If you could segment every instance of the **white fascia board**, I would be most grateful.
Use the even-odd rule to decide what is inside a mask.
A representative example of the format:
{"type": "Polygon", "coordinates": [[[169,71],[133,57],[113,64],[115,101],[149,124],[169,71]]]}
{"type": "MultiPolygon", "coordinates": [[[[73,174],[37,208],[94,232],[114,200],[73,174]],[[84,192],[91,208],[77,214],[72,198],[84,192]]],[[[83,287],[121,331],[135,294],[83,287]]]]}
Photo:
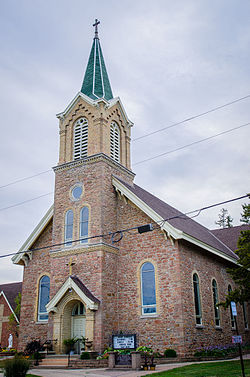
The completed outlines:
{"type": "Polygon", "coordinates": [[[60,118],[64,118],[67,114],[73,107],[79,98],[81,98],[87,102],[88,103],[92,105],[93,105],[97,104],[98,100],[94,100],[90,98],[81,92],[78,92],[71,102],[70,103],[66,108],[65,110],[57,114],[56,113],[56,117],[60,119],[60,118]]]}
{"type": "MultiPolygon", "coordinates": [[[[165,222],[161,229],[166,231],[168,235],[172,236],[175,239],[183,239],[204,249],[232,263],[237,264],[237,260],[229,256],[207,244],[183,232],[169,224],[170,223],[165,222]]],[[[160,216],[154,211],[146,204],[134,194],[130,190],[114,177],[113,176],[112,182],[116,189],[119,191],[133,203],[153,220],[153,221],[158,222],[165,220],[160,216]]]]}
{"type": "Polygon", "coordinates": [[[51,300],[46,306],[47,311],[48,313],[51,311],[55,311],[56,306],[60,301],[65,294],[69,289],[73,289],[78,295],[86,305],[86,306],[92,310],[97,310],[98,308],[98,304],[94,302],[85,295],[82,291],[71,278],[72,277],[69,277],[51,300]]]}
{"type": "Polygon", "coordinates": [[[18,264],[18,263],[22,258],[23,256],[29,249],[34,243],[39,236],[45,228],[53,216],[54,206],[52,205],[44,216],[24,243],[19,250],[17,254],[12,257],[12,261],[14,264],[18,264]]]}
{"type": "Polygon", "coordinates": [[[126,122],[129,127],[131,127],[135,124],[131,121],[130,121],[128,117],[124,107],[120,99],[120,97],[116,97],[109,101],[108,106],[108,108],[110,108],[116,104],[117,103],[119,104],[121,111],[122,114],[126,122]]]}
{"type": "Polygon", "coordinates": [[[229,256],[217,249],[216,249],[209,245],[187,234],[183,233],[183,239],[200,247],[210,252],[215,255],[220,257],[228,261],[237,265],[237,260],[232,257],[229,256]]]}
{"type": "MultiPolygon", "coordinates": [[[[159,214],[158,214],[149,206],[143,201],[139,198],[133,193],[130,190],[114,177],[113,176],[112,181],[112,182],[116,189],[121,192],[121,194],[128,198],[128,199],[140,209],[147,215],[155,222],[160,222],[164,220],[159,214]]],[[[166,221],[162,227],[163,228],[161,229],[166,231],[168,235],[172,236],[175,239],[181,239],[182,237],[183,232],[182,232],[171,225],[168,223],[166,221]]]]}
{"type": "Polygon", "coordinates": [[[3,296],[5,300],[6,301],[8,306],[15,318],[18,324],[19,322],[19,321],[9,302],[5,294],[4,295],[4,291],[1,291],[0,293],[0,297],[3,296]]]}

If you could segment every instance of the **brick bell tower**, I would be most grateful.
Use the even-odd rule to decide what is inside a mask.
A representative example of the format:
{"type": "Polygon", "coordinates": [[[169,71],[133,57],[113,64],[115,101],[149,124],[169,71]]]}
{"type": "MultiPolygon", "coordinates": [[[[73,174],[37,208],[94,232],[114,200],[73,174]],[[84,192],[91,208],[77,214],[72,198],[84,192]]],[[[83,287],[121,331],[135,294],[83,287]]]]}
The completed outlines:
{"type": "Polygon", "coordinates": [[[117,312],[116,295],[116,274],[119,255],[119,247],[112,243],[111,237],[106,237],[107,233],[117,231],[117,198],[112,182],[112,176],[117,176],[132,184],[134,176],[130,167],[130,134],[133,123],[129,120],[119,97],[114,98],[112,92],[104,60],[98,35],[98,27],[99,21],[96,20],[94,38],[82,86],[80,91],[63,112],[56,114],[59,120],[60,140],[59,163],[54,169],[55,173],[55,185],[52,242],[54,246],[51,251],[51,287],[50,302],[47,308],[49,312],[50,335],[54,339],[58,339],[57,352],[63,352],[63,339],[81,335],[87,337],[92,343],[92,349],[99,351],[103,349],[104,344],[108,344],[110,333],[115,330],[117,312]],[[78,301],[84,305],[85,321],[78,329],[74,330],[70,314],[78,301]],[[85,295],[75,288],[73,279],[78,279],[85,295]],[[64,290],[65,284],[68,289],[64,290]]]}

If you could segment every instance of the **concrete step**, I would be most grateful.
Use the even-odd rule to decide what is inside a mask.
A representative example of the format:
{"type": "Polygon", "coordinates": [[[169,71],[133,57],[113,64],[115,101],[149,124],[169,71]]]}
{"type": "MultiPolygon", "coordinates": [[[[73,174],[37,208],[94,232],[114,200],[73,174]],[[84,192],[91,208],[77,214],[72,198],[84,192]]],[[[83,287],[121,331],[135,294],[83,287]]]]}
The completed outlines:
{"type": "Polygon", "coordinates": [[[68,366],[68,358],[45,358],[40,361],[39,364],[38,368],[55,367],[60,367],[64,368],[68,366]]]}

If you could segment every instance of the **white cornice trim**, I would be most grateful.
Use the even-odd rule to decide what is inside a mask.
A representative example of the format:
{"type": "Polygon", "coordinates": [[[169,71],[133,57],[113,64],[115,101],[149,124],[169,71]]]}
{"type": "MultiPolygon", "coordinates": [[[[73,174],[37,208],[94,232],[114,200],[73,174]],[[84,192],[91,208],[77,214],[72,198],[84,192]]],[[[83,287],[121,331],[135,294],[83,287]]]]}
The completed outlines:
{"type": "Polygon", "coordinates": [[[12,257],[12,262],[15,264],[19,264],[19,263],[23,258],[27,252],[32,246],[42,232],[48,224],[50,220],[51,220],[53,216],[54,206],[52,205],[38,224],[24,243],[19,250],[17,254],[12,257]]]}
{"type": "MultiPolygon", "coordinates": [[[[73,107],[79,98],[81,98],[93,106],[97,104],[98,101],[90,98],[81,92],[78,92],[73,99],[66,108],[65,110],[55,115],[59,119],[64,118],[67,114],[73,107]]],[[[104,101],[107,103],[108,103],[105,99],[104,101]]]]}
{"type": "Polygon", "coordinates": [[[47,312],[56,311],[56,307],[62,298],[67,292],[69,289],[73,289],[78,295],[88,308],[92,310],[98,310],[99,305],[84,294],[84,293],[77,285],[70,276],[69,277],[55,295],[46,306],[47,312]]]}
{"type": "Polygon", "coordinates": [[[78,92],[76,95],[66,108],[65,110],[55,115],[59,119],[63,119],[74,106],[79,98],[81,98],[89,104],[93,106],[98,106],[100,102],[101,103],[105,103],[104,104],[108,109],[115,105],[115,104],[119,104],[120,110],[125,122],[129,127],[133,127],[133,122],[130,121],[127,115],[124,107],[119,97],[114,98],[109,101],[108,101],[104,98],[99,98],[95,100],[92,99],[81,92],[78,92]]]}
{"type": "MultiPolygon", "coordinates": [[[[164,230],[167,234],[175,239],[183,239],[204,249],[232,263],[237,264],[237,262],[234,258],[229,256],[207,244],[185,233],[174,227],[165,221],[161,229],[164,230]]],[[[114,177],[112,177],[112,182],[116,190],[118,191],[128,199],[140,209],[147,215],[155,222],[160,222],[164,220],[161,216],[154,211],[154,210],[138,197],[124,185],[118,180],[114,177]]]]}
{"type": "Polygon", "coordinates": [[[118,97],[111,99],[109,102],[107,107],[110,108],[116,104],[118,103],[122,114],[124,118],[125,121],[129,127],[131,127],[135,124],[131,121],[130,121],[128,117],[124,107],[120,98],[121,97],[118,97]]]}
{"type": "Polygon", "coordinates": [[[4,291],[1,291],[0,293],[0,297],[3,296],[5,300],[6,301],[8,306],[15,318],[18,324],[19,322],[19,321],[16,315],[9,302],[5,294],[4,295],[4,291]]]}

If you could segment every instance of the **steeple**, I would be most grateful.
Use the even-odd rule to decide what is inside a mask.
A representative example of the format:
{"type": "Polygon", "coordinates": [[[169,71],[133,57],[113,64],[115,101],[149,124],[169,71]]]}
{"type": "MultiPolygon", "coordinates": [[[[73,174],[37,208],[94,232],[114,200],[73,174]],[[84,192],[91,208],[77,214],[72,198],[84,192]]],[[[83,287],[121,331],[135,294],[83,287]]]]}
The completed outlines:
{"type": "Polygon", "coordinates": [[[100,43],[98,35],[98,24],[101,22],[96,19],[93,25],[95,28],[95,34],[89,58],[83,82],[81,90],[82,93],[95,100],[100,98],[104,98],[107,100],[113,99],[113,96],[108,76],[105,65],[100,43]]]}

